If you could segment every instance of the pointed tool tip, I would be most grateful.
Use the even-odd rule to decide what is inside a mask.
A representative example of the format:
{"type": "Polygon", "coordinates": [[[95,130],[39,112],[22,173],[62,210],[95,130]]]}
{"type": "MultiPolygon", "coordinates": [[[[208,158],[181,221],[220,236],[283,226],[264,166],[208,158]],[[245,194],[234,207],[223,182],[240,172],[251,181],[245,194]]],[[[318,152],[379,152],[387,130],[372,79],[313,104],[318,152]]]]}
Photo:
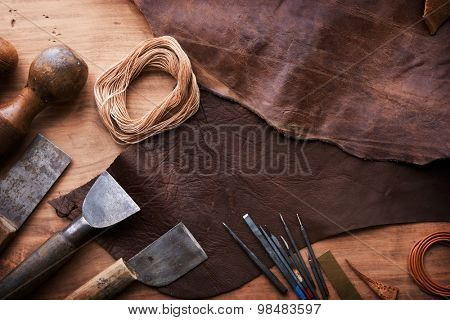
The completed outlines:
{"type": "Polygon", "coordinates": [[[296,214],[297,217],[300,225],[303,226],[300,218],[298,214],[296,214]]]}
{"type": "Polygon", "coordinates": [[[228,230],[231,231],[230,227],[224,222],[222,222],[223,226],[228,230]]]}
{"type": "Polygon", "coordinates": [[[223,225],[228,232],[229,233],[232,235],[233,235],[233,232],[229,226],[224,222],[222,222],[223,225]]]}
{"type": "Polygon", "coordinates": [[[289,250],[289,247],[287,242],[281,234],[280,237],[288,250],[289,250]]]}

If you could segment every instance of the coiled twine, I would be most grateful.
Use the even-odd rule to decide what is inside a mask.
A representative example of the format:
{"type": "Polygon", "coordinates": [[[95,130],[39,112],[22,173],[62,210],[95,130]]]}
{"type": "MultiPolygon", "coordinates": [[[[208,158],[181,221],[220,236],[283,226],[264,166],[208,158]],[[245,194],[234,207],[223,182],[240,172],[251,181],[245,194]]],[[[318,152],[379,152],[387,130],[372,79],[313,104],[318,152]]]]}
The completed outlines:
{"type": "Polygon", "coordinates": [[[123,144],[131,144],[139,142],[149,137],[178,126],[191,116],[198,110],[200,95],[198,86],[188,57],[174,37],[164,36],[141,42],[129,55],[101,75],[96,82],[94,89],[96,103],[101,119],[116,141],[123,144]],[[159,70],[166,72],[176,79],[177,83],[172,92],[157,106],[141,117],[133,119],[129,115],[126,105],[126,97],[127,89],[132,81],[144,71],[159,70]]]}

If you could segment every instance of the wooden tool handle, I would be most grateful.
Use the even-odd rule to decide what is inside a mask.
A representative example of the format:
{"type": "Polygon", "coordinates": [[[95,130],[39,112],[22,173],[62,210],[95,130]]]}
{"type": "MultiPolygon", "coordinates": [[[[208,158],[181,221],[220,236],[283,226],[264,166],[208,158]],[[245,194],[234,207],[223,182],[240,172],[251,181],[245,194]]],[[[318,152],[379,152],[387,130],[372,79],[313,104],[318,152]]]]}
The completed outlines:
{"type": "Polygon", "coordinates": [[[15,226],[11,224],[11,222],[1,216],[0,217],[0,252],[5,248],[7,244],[12,238],[17,230],[16,230],[15,226]]]}
{"type": "Polygon", "coordinates": [[[15,269],[0,281],[0,299],[17,299],[21,298],[33,290],[69,257],[76,249],[63,235],[62,233],[58,233],[51,238],[38,249],[34,252],[15,269]]]}
{"type": "Polygon", "coordinates": [[[88,68],[85,62],[74,52],[69,48],[65,46],[55,46],[44,50],[32,63],[30,67],[27,85],[16,98],[11,101],[0,106],[0,157],[4,157],[22,137],[26,134],[33,119],[36,115],[44,109],[47,104],[59,104],[69,101],[79,94],[86,82],[88,74],[88,68]]]}
{"type": "Polygon", "coordinates": [[[17,97],[10,101],[1,105],[0,106],[0,156],[4,156],[21,140],[28,130],[33,119],[42,109],[44,105],[40,98],[29,88],[24,88],[17,97]]]}
{"type": "Polygon", "coordinates": [[[79,288],[67,297],[66,300],[78,300],[107,299],[112,297],[123,290],[133,282],[136,280],[136,275],[130,270],[122,259],[120,259],[111,266],[97,275],[79,288]]]}

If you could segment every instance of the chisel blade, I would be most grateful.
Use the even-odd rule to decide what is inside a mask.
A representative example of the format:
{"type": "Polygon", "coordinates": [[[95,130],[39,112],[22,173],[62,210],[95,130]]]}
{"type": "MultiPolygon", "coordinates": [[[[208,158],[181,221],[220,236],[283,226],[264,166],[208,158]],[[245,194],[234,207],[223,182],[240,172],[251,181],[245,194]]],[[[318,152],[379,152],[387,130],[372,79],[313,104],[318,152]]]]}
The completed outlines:
{"type": "Polygon", "coordinates": [[[38,134],[27,148],[24,154],[4,176],[0,178],[0,216],[4,217],[18,230],[33,211],[51,187],[67,167],[71,160],[69,156],[59,149],[42,135],[38,134]]]}

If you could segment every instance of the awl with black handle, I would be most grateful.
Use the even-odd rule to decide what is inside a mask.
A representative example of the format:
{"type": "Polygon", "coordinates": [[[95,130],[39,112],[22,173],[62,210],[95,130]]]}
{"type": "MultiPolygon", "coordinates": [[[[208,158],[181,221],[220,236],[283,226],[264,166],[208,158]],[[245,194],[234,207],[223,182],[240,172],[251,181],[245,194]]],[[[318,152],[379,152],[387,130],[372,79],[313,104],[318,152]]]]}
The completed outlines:
{"type": "Polygon", "coordinates": [[[62,231],[54,235],[35,251],[3,279],[0,282],[0,299],[18,299],[33,291],[48,277],[81,247],[111,227],[141,210],[138,206],[109,173],[104,172],[97,179],[85,198],[82,208],[82,215],[71,223],[62,231]]]}
{"type": "Polygon", "coordinates": [[[126,262],[121,258],[111,266],[94,277],[66,298],[66,300],[81,300],[104,299],[111,298],[123,290],[135,281],[138,281],[149,286],[158,287],[166,286],[184,275],[206,260],[207,256],[203,249],[183,223],[179,223],[174,227],[126,262]]]}
{"type": "Polygon", "coordinates": [[[53,185],[71,162],[71,158],[43,136],[38,134],[34,139],[20,158],[0,180],[0,251],[5,248],[7,244],[13,237],[17,230],[21,227],[53,185]]]}
{"type": "Polygon", "coordinates": [[[282,295],[286,294],[288,290],[262,261],[256,256],[238,236],[233,232],[229,226],[224,223],[223,224],[227,230],[233,238],[239,245],[242,249],[258,268],[266,277],[276,288],[282,295]]]}
{"type": "Polygon", "coordinates": [[[328,299],[329,295],[329,292],[327,286],[323,277],[322,272],[312,247],[307,233],[306,230],[303,225],[298,214],[297,215],[298,220],[300,227],[300,232],[303,238],[304,242],[307,247],[309,254],[310,260],[311,258],[310,265],[311,267],[315,276],[319,289],[322,295],[323,299],[328,299]]]}

